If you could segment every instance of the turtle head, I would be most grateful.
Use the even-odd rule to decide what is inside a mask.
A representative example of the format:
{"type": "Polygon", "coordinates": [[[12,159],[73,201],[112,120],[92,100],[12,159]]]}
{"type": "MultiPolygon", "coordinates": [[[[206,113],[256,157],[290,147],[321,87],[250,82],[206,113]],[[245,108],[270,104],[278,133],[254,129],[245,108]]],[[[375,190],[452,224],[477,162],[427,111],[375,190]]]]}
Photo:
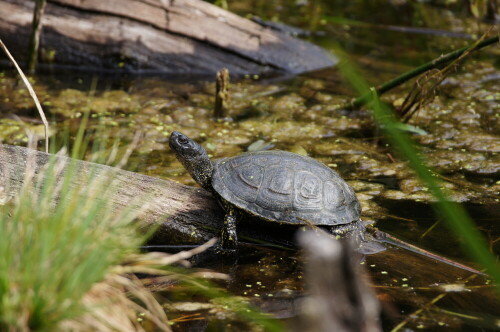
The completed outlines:
{"type": "Polygon", "coordinates": [[[211,182],[213,169],[213,165],[209,158],[205,149],[199,144],[180,132],[174,131],[171,135],[169,141],[169,146],[175,153],[177,158],[188,171],[196,182],[205,189],[212,191],[212,186],[211,182]]]}

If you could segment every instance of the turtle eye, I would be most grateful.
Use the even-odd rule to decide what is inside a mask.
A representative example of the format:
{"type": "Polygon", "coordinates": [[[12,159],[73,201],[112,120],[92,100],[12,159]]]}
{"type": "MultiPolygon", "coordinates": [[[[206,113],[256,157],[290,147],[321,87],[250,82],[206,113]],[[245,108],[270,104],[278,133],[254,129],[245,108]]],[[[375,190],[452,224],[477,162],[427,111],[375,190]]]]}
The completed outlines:
{"type": "Polygon", "coordinates": [[[181,137],[178,138],[178,141],[179,143],[184,145],[188,143],[190,141],[186,138],[181,136],[181,137]]]}

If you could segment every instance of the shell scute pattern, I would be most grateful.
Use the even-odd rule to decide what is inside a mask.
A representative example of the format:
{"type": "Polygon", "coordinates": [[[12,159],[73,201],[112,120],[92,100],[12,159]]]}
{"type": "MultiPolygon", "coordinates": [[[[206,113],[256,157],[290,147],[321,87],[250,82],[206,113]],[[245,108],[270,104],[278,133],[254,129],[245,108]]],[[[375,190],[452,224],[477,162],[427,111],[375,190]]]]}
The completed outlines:
{"type": "Polygon", "coordinates": [[[302,224],[311,223],[319,225],[332,225],[349,223],[359,219],[360,207],[355,195],[352,190],[337,173],[314,159],[282,151],[268,151],[264,152],[249,153],[230,158],[215,161],[212,182],[213,188],[223,199],[252,214],[268,220],[284,223],[302,224]]]}
{"type": "Polygon", "coordinates": [[[257,197],[256,204],[265,209],[271,211],[284,211],[290,208],[293,198],[293,172],[291,175],[289,169],[285,168],[282,169],[278,166],[274,165],[270,167],[266,167],[264,177],[264,182],[259,191],[257,197]]]}
{"type": "Polygon", "coordinates": [[[295,176],[296,183],[295,188],[295,196],[293,202],[293,206],[298,210],[304,211],[309,210],[317,210],[323,208],[323,195],[322,193],[323,181],[314,174],[309,171],[298,171],[295,176]]]}
{"type": "Polygon", "coordinates": [[[260,188],[263,178],[264,171],[262,167],[257,165],[247,165],[240,168],[239,172],[235,172],[235,176],[238,176],[240,180],[244,182],[247,185],[256,190],[260,188]]]}

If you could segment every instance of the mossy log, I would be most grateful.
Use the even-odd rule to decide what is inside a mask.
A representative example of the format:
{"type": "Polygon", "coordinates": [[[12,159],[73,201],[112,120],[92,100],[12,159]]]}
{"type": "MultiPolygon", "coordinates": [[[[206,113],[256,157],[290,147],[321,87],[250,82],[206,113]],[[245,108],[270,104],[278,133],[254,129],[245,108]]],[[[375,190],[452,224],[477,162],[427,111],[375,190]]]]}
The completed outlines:
{"type": "MultiPolygon", "coordinates": [[[[233,75],[244,74],[261,74],[270,72],[299,73],[331,66],[335,63],[326,51],[317,46],[243,18],[201,0],[48,0],[43,19],[43,31],[41,35],[41,53],[40,62],[72,66],[81,68],[142,73],[198,74],[211,75],[226,66],[233,75]]],[[[27,52],[35,2],[22,0],[0,0],[0,34],[5,43],[18,59],[22,59],[27,52]]]]}
{"type": "MultiPolygon", "coordinates": [[[[89,174],[102,177],[113,177],[113,183],[114,189],[107,198],[114,209],[132,208],[140,212],[137,220],[146,231],[155,226],[156,230],[150,242],[157,244],[200,244],[214,237],[218,237],[223,223],[223,211],[210,193],[201,188],[186,186],[173,181],[156,178],[104,165],[72,159],[64,156],[50,154],[18,146],[0,145],[0,187],[9,198],[15,197],[22,187],[26,177],[27,164],[37,176],[45,177],[42,171],[52,158],[64,162],[65,168],[71,162],[76,171],[72,172],[69,180],[71,186],[77,188],[88,185],[89,174]]],[[[286,235],[281,231],[272,231],[272,226],[265,232],[259,231],[259,227],[253,222],[249,224],[241,223],[238,228],[241,239],[253,242],[270,242],[281,245],[292,246],[293,236],[292,230],[286,235]]],[[[39,191],[40,187],[34,186],[39,191]]]]}

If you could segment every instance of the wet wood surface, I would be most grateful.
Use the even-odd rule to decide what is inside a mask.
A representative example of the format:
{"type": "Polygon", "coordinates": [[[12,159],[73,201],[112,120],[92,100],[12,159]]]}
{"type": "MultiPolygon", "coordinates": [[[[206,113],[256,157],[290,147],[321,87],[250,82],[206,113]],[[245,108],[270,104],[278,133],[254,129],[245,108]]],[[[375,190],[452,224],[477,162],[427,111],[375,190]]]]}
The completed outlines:
{"type": "MultiPolygon", "coordinates": [[[[112,70],[125,70],[144,73],[151,72],[198,74],[213,74],[225,66],[233,74],[260,74],[270,72],[297,73],[333,66],[334,62],[329,54],[319,47],[236,15],[201,0],[49,0],[43,18],[43,29],[41,37],[42,61],[88,68],[98,68],[112,70]],[[47,57],[52,49],[52,59],[47,57]]],[[[26,53],[33,15],[34,2],[21,0],[0,0],[0,34],[9,48],[20,58],[26,53]]]]}
{"type": "Polygon", "coordinates": [[[222,218],[222,212],[217,204],[210,194],[201,188],[190,187],[171,181],[156,178],[103,165],[73,159],[63,156],[54,155],[18,146],[0,145],[0,181],[1,185],[10,197],[14,197],[20,190],[24,182],[27,165],[31,165],[34,172],[39,175],[52,158],[63,161],[67,164],[71,161],[76,166],[76,171],[70,179],[71,186],[76,187],[87,186],[90,172],[94,172],[99,176],[107,177],[112,176],[114,179],[112,183],[116,188],[111,197],[107,197],[115,209],[123,209],[131,204],[137,205],[133,209],[141,209],[143,205],[147,204],[146,210],[139,215],[139,221],[145,229],[154,226],[158,228],[156,237],[158,241],[170,244],[183,243],[200,243],[218,235],[222,218]],[[142,203],[140,197],[144,197],[142,203]]]}
{"type": "MultiPolygon", "coordinates": [[[[50,154],[18,146],[0,145],[0,186],[9,198],[15,197],[20,190],[26,178],[25,174],[28,166],[39,177],[45,177],[43,170],[50,161],[56,160],[63,163],[66,168],[69,163],[77,169],[69,178],[72,187],[79,187],[88,185],[90,175],[102,177],[112,177],[113,181],[111,185],[117,189],[110,192],[107,198],[111,203],[112,207],[118,211],[127,207],[140,212],[138,220],[144,229],[149,230],[152,226],[156,230],[150,242],[156,244],[200,244],[214,237],[218,237],[222,228],[224,212],[211,194],[202,188],[183,185],[173,181],[156,178],[108,166],[69,158],[65,156],[50,154]]],[[[250,222],[239,222],[238,227],[238,233],[242,241],[271,243],[288,247],[294,246],[294,234],[297,228],[252,219],[250,222]]],[[[61,181],[64,176],[64,171],[58,180],[61,181]]]]}

